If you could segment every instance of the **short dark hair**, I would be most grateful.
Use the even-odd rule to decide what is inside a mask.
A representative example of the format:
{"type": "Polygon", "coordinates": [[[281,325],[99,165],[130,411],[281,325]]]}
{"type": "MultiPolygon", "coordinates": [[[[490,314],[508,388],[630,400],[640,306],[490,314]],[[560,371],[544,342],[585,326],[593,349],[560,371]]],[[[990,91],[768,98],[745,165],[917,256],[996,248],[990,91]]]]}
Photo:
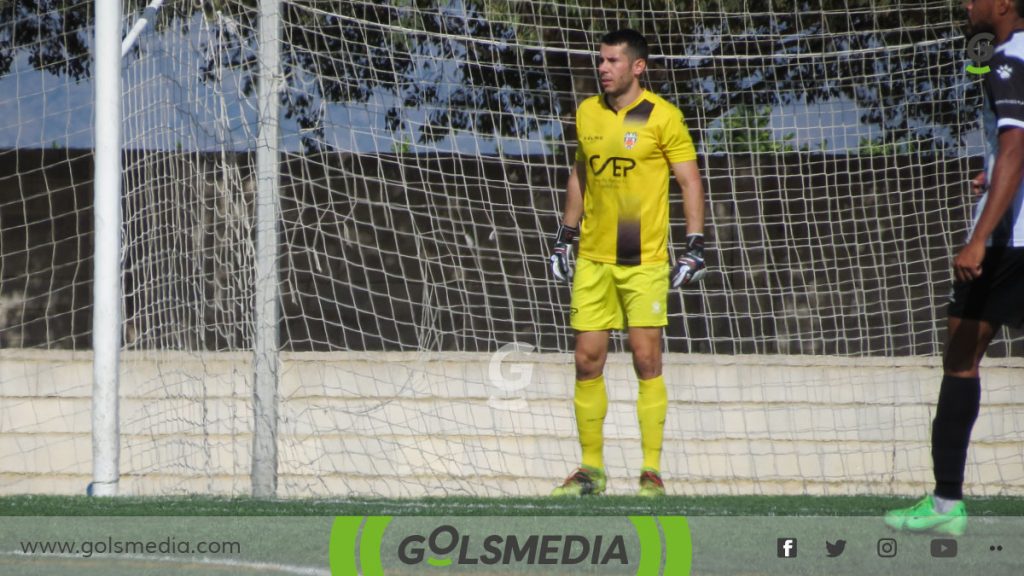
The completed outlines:
{"type": "MultiPolygon", "coordinates": [[[[647,60],[649,55],[648,43],[645,37],[637,31],[632,29],[621,29],[609,32],[601,38],[601,44],[611,46],[621,45],[625,44],[632,60],[641,59],[647,60]]],[[[1017,0],[1023,3],[1024,0],[1017,0]]]]}

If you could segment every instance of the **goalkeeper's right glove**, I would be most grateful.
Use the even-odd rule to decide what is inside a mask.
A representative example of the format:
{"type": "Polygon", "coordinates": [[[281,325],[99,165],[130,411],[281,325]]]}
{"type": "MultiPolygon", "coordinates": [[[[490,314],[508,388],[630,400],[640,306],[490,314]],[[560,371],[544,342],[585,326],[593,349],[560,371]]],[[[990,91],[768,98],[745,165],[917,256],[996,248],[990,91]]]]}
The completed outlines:
{"type": "Polygon", "coordinates": [[[573,241],[579,236],[580,231],[578,227],[571,227],[564,224],[560,224],[556,237],[554,248],[550,260],[551,269],[554,276],[557,280],[571,282],[573,275],[573,270],[570,263],[570,259],[573,241]]]}
{"type": "Polygon", "coordinates": [[[706,267],[704,259],[704,238],[702,234],[692,234],[687,237],[687,244],[670,273],[670,280],[672,288],[678,288],[684,285],[697,282],[706,274],[706,267]]]}

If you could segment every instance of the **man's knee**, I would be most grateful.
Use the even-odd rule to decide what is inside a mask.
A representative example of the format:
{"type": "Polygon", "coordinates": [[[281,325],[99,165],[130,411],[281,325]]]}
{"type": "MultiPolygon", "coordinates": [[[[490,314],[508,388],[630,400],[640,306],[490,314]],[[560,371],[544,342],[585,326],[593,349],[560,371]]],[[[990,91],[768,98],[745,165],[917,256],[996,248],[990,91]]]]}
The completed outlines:
{"type": "Polygon", "coordinates": [[[575,354],[576,376],[577,380],[590,380],[596,378],[602,374],[606,358],[606,353],[604,350],[581,347],[577,347],[575,354]]]}
{"type": "Polygon", "coordinates": [[[944,374],[952,376],[968,378],[978,376],[980,363],[973,353],[966,353],[962,351],[947,351],[943,358],[943,368],[944,374]]]}
{"type": "Polygon", "coordinates": [[[633,356],[633,360],[634,368],[639,379],[645,380],[657,377],[662,374],[662,363],[660,351],[656,349],[648,351],[646,350],[634,351],[633,356]]]}
{"type": "Polygon", "coordinates": [[[944,373],[951,376],[968,378],[977,377],[982,359],[989,344],[995,332],[998,328],[986,322],[956,318],[951,318],[948,337],[943,357],[943,365],[944,373]]]}
{"type": "Polygon", "coordinates": [[[956,376],[966,378],[970,378],[978,375],[978,365],[972,356],[949,354],[947,353],[942,359],[942,372],[950,376],[956,376]]]}

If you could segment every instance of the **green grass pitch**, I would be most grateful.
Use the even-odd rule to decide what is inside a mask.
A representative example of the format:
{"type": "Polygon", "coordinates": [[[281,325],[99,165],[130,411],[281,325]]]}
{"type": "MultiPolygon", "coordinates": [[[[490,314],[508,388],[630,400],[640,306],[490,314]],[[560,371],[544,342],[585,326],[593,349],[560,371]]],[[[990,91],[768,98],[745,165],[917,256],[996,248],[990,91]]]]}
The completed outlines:
{"type": "MultiPolygon", "coordinates": [[[[532,498],[481,498],[459,497],[402,499],[350,498],[306,500],[260,500],[245,498],[234,499],[196,496],[143,498],[135,497],[93,498],[85,496],[0,496],[0,516],[295,516],[406,515],[439,516],[448,515],[491,516],[499,515],[588,516],[647,515],[719,516],[879,516],[890,508],[912,504],[913,498],[878,496],[719,496],[699,497],[669,496],[654,500],[623,496],[606,496],[572,499],[532,498]]],[[[1004,497],[968,498],[971,516],[1024,516],[1024,498],[1004,497]]]]}

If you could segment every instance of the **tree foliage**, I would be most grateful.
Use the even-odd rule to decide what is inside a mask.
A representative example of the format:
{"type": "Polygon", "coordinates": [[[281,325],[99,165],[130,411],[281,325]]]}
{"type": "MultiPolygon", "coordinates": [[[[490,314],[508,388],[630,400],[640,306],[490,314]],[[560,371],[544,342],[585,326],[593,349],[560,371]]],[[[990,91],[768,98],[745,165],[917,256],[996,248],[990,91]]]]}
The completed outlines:
{"type": "MultiPolygon", "coordinates": [[[[961,146],[961,132],[951,132],[949,126],[973,126],[980,93],[964,72],[962,14],[956,2],[929,0],[777,0],[757,3],[749,0],[643,0],[551,2],[500,0],[427,1],[423,0],[315,1],[282,2],[283,66],[289,89],[283,92],[284,113],[302,128],[307,149],[323,148],[328,104],[384,102],[387,127],[397,135],[413,134],[419,143],[436,142],[464,129],[496,137],[523,137],[559,120],[569,127],[576,102],[596,89],[592,56],[598,36],[611,27],[635,26],[652,41],[652,87],[680,105],[689,117],[701,121],[697,134],[730,111],[844,99],[856,102],[861,122],[879,128],[885,142],[930,141],[936,151],[961,146]]],[[[79,80],[88,76],[92,2],[69,3],[50,0],[11,0],[0,3],[0,75],[8,73],[17,54],[24,53],[35,68],[79,80]]],[[[217,82],[226,68],[243,73],[247,93],[254,90],[258,59],[258,0],[171,3],[160,17],[165,30],[187,31],[199,12],[214,32],[208,41],[218,43],[200,72],[206,82],[217,82]]],[[[142,1],[126,2],[126,12],[139,11],[142,1]]]]}
{"type": "Polygon", "coordinates": [[[795,149],[792,142],[795,135],[791,133],[779,139],[770,127],[771,107],[754,108],[746,105],[741,105],[732,109],[720,118],[720,125],[715,129],[710,130],[707,140],[707,150],[711,153],[777,153],[790,152],[795,149]]]}
{"type": "Polygon", "coordinates": [[[90,72],[89,40],[87,33],[92,24],[92,2],[69,3],[52,0],[9,0],[0,2],[0,77],[9,73],[17,56],[23,53],[34,68],[58,75],[66,75],[76,80],[88,77],[90,72]]]}

